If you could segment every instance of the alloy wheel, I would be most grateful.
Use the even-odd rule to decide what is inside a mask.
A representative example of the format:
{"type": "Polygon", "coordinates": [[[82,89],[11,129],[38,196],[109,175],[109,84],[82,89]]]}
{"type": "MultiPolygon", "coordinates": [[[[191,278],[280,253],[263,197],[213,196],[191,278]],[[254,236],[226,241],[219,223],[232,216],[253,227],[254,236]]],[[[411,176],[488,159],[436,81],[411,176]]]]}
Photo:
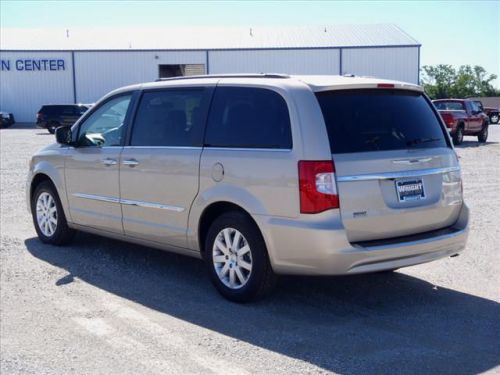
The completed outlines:
{"type": "Polygon", "coordinates": [[[241,232],[233,228],[225,228],[218,233],[215,239],[212,250],[212,258],[214,267],[217,275],[222,283],[231,289],[239,289],[246,285],[251,276],[253,263],[251,250],[247,241],[241,232]]]}
{"type": "Polygon", "coordinates": [[[39,196],[37,200],[36,207],[36,217],[39,229],[46,237],[51,237],[55,232],[57,228],[57,208],[56,203],[52,195],[47,192],[42,192],[39,196]]]}

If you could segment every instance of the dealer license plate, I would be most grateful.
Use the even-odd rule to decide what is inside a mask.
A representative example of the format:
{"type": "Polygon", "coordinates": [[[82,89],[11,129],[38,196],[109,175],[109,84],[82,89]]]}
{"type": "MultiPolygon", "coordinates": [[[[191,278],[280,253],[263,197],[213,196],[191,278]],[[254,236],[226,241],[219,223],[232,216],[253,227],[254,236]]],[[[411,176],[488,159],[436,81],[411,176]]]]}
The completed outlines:
{"type": "Polygon", "coordinates": [[[402,202],[412,201],[424,199],[425,195],[423,182],[421,178],[413,178],[415,179],[395,180],[397,194],[399,201],[402,202]]]}

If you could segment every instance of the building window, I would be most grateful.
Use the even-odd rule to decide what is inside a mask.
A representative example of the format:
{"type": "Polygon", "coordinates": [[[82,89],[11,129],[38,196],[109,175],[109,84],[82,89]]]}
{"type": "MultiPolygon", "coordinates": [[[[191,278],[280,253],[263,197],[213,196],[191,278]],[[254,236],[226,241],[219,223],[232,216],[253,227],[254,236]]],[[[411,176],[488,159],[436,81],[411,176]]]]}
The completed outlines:
{"type": "Polygon", "coordinates": [[[159,64],[159,78],[166,78],[182,76],[202,75],[205,74],[205,64],[159,64]]]}

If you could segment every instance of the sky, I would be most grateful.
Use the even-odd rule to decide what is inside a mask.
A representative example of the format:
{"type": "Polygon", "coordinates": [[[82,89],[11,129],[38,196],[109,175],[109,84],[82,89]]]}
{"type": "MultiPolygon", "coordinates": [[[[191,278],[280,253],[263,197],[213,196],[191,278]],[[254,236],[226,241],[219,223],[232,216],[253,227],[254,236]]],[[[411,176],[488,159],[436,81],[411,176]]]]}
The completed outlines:
{"type": "MultiPolygon", "coordinates": [[[[219,26],[312,26],[316,25],[394,23],[421,43],[421,65],[450,64],[456,67],[466,64],[483,66],[487,71],[500,77],[500,1],[307,1],[173,1],[169,2],[153,1],[24,1],[0,0],[0,26],[24,28],[118,27],[219,26]]],[[[500,78],[493,83],[500,88],[500,78]]]]}

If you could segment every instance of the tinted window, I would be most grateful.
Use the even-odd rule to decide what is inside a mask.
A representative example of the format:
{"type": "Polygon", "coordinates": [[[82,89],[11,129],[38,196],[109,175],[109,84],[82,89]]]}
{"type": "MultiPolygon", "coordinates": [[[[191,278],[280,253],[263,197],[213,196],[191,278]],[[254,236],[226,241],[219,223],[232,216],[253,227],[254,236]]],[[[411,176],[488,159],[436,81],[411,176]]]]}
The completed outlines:
{"type": "Polygon", "coordinates": [[[78,107],[72,106],[62,106],[60,109],[60,113],[63,115],[70,116],[76,115],[78,107]]]}
{"type": "Polygon", "coordinates": [[[54,111],[54,107],[52,106],[42,106],[42,107],[39,112],[42,113],[46,114],[47,115],[52,114],[54,111]]]}
{"type": "Polygon", "coordinates": [[[475,102],[474,100],[472,103],[471,101],[472,111],[476,112],[480,112],[482,111],[479,105],[479,103],[475,102]]]}
{"type": "Polygon", "coordinates": [[[317,93],[317,98],[321,107],[326,125],[332,153],[344,153],[415,148],[448,147],[442,127],[436,115],[423,95],[417,92],[397,90],[342,90],[317,93]]]}
{"type": "Polygon", "coordinates": [[[146,92],[142,96],[133,127],[131,142],[131,146],[201,146],[206,113],[210,89],[206,88],[183,88],[146,92]]]}
{"type": "Polygon", "coordinates": [[[122,95],[111,99],[95,110],[80,126],[78,140],[78,144],[82,146],[120,146],[124,134],[124,122],[132,95],[122,95]]]}
{"type": "Polygon", "coordinates": [[[56,106],[44,106],[37,112],[43,113],[47,115],[75,115],[80,116],[88,110],[88,107],[79,105],[70,105],[66,106],[62,105],[58,105],[56,106]]]}
{"type": "Polygon", "coordinates": [[[208,123],[205,141],[207,146],[220,147],[251,148],[275,148],[290,149],[292,145],[289,114],[286,103],[282,96],[271,90],[259,88],[229,87],[218,87],[215,93],[208,123]]]}
{"type": "Polygon", "coordinates": [[[80,116],[85,113],[88,109],[87,107],[83,106],[78,106],[77,108],[76,106],[74,110],[76,115],[80,116]]]}
{"type": "Polygon", "coordinates": [[[438,110],[465,110],[464,106],[462,102],[455,102],[452,101],[448,102],[434,102],[434,104],[438,110]]]}

